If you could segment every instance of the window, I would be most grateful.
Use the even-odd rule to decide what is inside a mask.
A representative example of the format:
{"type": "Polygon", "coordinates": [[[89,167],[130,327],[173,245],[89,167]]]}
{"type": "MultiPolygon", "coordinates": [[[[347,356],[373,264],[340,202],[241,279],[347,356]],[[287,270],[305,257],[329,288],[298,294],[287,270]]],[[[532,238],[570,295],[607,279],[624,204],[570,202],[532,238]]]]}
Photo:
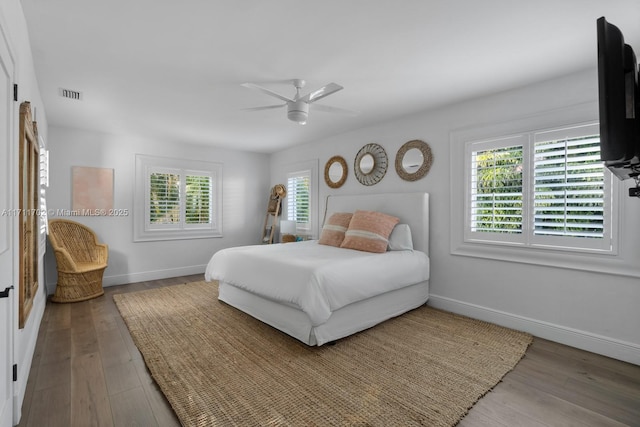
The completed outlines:
{"type": "Polygon", "coordinates": [[[170,159],[148,156],[136,155],[136,191],[135,230],[136,240],[156,240],[194,238],[221,237],[221,217],[222,168],[220,164],[208,162],[170,159]]]}
{"type": "Polygon", "coordinates": [[[212,206],[213,178],[212,174],[206,172],[188,171],[177,169],[169,170],[158,168],[150,168],[148,204],[145,210],[148,214],[147,222],[150,228],[162,229],[172,227],[185,229],[202,226],[208,227],[212,222],[212,206]]]}
{"type": "Polygon", "coordinates": [[[300,171],[289,173],[287,177],[287,219],[296,222],[296,227],[298,232],[309,232],[311,228],[310,222],[311,218],[310,212],[311,206],[310,192],[311,176],[311,170],[300,171]]]}
{"type": "MultiPolygon", "coordinates": [[[[470,231],[474,233],[493,233],[521,235],[523,218],[523,145],[511,145],[503,146],[495,140],[471,146],[471,170],[470,231]]],[[[509,140],[510,144],[518,142],[509,140]]]]}
{"type": "Polygon", "coordinates": [[[539,236],[558,236],[575,238],[603,240],[607,235],[604,222],[605,212],[605,171],[600,156],[599,138],[597,133],[591,135],[563,138],[559,135],[547,135],[543,133],[535,135],[534,148],[534,180],[533,184],[534,194],[533,216],[534,220],[534,235],[539,236]]]}
{"type": "Polygon", "coordinates": [[[466,143],[466,161],[465,174],[468,188],[465,206],[465,242],[494,244],[558,250],[612,252],[612,183],[611,176],[600,161],[598,128],[596,124],[524,133],[519,135],[466,143]]]}
{"type": "Polygon", "coordinates": [[[39,136],[38,138],[39,142],[39,170],[40,192],[40,199],[39,203],[40,211],[39,213],[40,221],[39,231],[40,235],[40,246],[39,250],[41,255],[46,252],[46,240],[48,232],[48,217],[46,199],[46,190],[49,185],[49,153],[45,146],[43,138],[39,136]]]}
{"type": "Polygon", "coordinates": [[[312,237],[317,235],[317,211],[319,206],[317,202],[318,194],[318,160],[314,159],[281,166],[283,174],[281,179],[286,179],[287,194],[282,207],[282,219],[292,220],[296,222],[296,229],[297,234],[312,237]]]}

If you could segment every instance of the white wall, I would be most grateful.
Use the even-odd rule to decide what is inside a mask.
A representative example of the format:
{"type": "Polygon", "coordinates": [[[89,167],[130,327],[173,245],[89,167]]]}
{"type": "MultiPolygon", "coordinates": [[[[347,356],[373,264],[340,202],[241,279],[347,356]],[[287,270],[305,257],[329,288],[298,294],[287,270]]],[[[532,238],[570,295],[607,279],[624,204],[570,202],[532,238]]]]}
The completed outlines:
{"type": "MultiPolygon", "coordinates": [[[[65,218],[80,222],[92,228],[97,234],[100,241],[109,244],[109,265],[105,271],[104,282],[105,286],[204,272],[206,264],[216,250],[226,247],[259,243],[269,191],[268,181],[269,167],[268,155],[262,154],[229,150],[172,142],[149,140],[128,136],[119,136],[50,126],[49,135],[50,161],[50,185],[47,195],[48,211],[71,210],[71,173],[73,165],[114,169],[114,208],[128,210],[130,216],[114,217],[73,216],[65,218]],[[140,242],[133,242],[134,186],[135,154],[144,154],[182,159],[210,161],[223,163],[223,238],[140,242]]],[[[47,284],[50,294],[54,292],[57,275],[53,251],[49,250],[45,258],[47,284]]]]}
{"type": "MultiPolygon", "coordinates": [[[[423,191],[430,192],[431,218],[431,305],[531,332],[535,335],[640,364],[640,268],[636,268],[637,277],[606,274],[452,255],[450,244],[450,197],[461,197],[450,192],[451,162],[462,170],[464,159],[450,159],[450,133],[456,130],[517,119],[575,105],[597,105],[597,75],[594,69],[551,81],[446,107],[292,148],[271,156],[271,171],[272,183],[282,179],[279,174],[283,165],[305,159],[319,159],[320,201],[328,194],[354,194],[423,191]],[[395,154],[402,144],[413,139],[422,139],[430,144],[435,159],[427,177],[415,182],[402,181],[394,170],[395,154]],[[371,187],[360,185],[353,175],[353,160],[361,146],[372,142],[381,144],[388,153],[390,167],[382,181],[371,187]],[[349,177],[341,189],[331,189],[325,185],[322,175],[326,161],[334,155],[343,155],[349,166],[349,177]]],[[[640,200],[621,197],[622,228],[627,235],[640,237],[640,200]]],[[[640,245],[632,238],[627,238],[619,256],[626,264],[625,271],[640,258],[640,245]]],[[[596,107],[584,119],[598,119],[596,107]]],[[[625,193],[630,183],[625,181],[620,192],[625,193]]]]}
{"type": "MultiPolygon", "coordinates": [[[[34,118],[38,123],[39,134],[47,142],[47,120],[36,79],[26,23],[19,0],[3,0],[0,4],[0,27],[8,39],[15,64],[15,83],[19,85],[18,96],[18,101],[14,103],[14,122],[16,139],[18,135],[19,106],[21,102],[27,101],[31,102],[31,107],[34,118]]],[[[18,291],[10,293],[14,304],[14,350],[11,358],[18,367],[18,379],[14,385],[14,424],[21,418],[21,406],[24,398],[29,371],[36,344],[39,327],[44,311],[46,300],[46,287],[41,285],[34,299],[34,304],[28,319],[23,329],[18,329],[18,291]]],[[[18,208],[18,156],[16,140],[11,156],[11,176],[16,177],[12,184],[15,189],[13,193],[11,203],[13,207],[18,208]]],[[[17,291],[18,275],[18,242],[17,223],[14,218],[13,231],[10,249],[13,253],[15,268],[13,274],[13,282],[17,291]]],[[[40,284],[44,283],[42,273],[39,278],[40,284]]]]}

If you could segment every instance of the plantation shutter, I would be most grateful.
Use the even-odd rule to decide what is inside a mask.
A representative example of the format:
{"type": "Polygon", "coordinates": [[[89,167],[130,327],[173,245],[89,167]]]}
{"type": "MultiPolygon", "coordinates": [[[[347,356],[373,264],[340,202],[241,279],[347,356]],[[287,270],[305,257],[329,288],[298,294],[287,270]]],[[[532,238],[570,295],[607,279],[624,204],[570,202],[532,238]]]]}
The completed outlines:
{"type": "Polygon", "coordinates": [[[40,225],[39,229],[40,235],[40,241],[41,253],[44,253],[46,249],[46,236],[48,233],[48,216],[46,200],[46,189],[49,184],[49,152],[45,149],[43,140],[39,137],[39,171],[40,193],[40,201],[39,206],[40,210],[39,214],[40,220],[40,225]]]}
{"type": "Polygon", "coordinates": [[[599,136],[597,134],[589,136],[563,137],[566,133],[555,132],[536,135],[534,149],[534,235],[540,235],[591,238],[604,238],[605,183],[604,168],[600,158],[599,136]]]}
{"type": "Polygon", "coordinates": [[[484,144],[477,144],[471,154],[471,171],[469,212],[470,216],[470,228],[473,233],[481,233],[521,234],[523,219],[523,198],[522,194],[523,180],[523,147],[519,145],[483,149],[484,144]]]}
{"type": "Polygon", "coordinates": [[[185,192],[186,196],[185,205],[185,222],[190,225],[203,224],[210,224],[213,216],[212,213],[212,177],[207,175],[186,174],[185,192]]]}
{"type": "Polygon", "coordinates": [[[157,225],[180,224],[180,176],[179,171],[171,171],[153,170],[149,175],[148,212],[148,222],[150,226],[157,225]]]}
{"type": "Polygon", "coordinates": [[[599,124],[589,123],[490,139],[466,142],[465,149],[465,216],[464,240],[469,243],[492,244],[565,251],[614,253],[616,236],[612,221],[617,212],[612,177],[600,159],[599,124]]]}
{"type": "Polygon", "coordinates": [[[311,205],[310,193],[311,170],[304,170],[287,174],[287,219],[295,221],[297,225],[297,230],[302,231],[309,231],[311,227],[310,220],[311,222],[310,213],[311,205]]]}

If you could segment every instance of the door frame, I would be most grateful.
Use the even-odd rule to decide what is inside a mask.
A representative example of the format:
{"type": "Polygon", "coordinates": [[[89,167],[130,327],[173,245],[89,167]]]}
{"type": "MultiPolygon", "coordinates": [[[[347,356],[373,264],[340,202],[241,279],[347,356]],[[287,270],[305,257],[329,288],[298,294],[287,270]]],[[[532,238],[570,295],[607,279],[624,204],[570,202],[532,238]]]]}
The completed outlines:
{"type": "MultiPolygon", "coordinates": [[[[0,209],[9,209],[5,213],[4,220],[0,220],[0,227],[7,228],[2,232],[7,240],[0,243],[0,257],[6,257],[0,260],[2,266],[10,265],[5,271],[0,271],[0,291],[4,291],[6,287],[13,286],[13,290],[9,291],[8,297],[0,300],[7,308],[4,318],[0,320],[6,330],[6,349],[2,348],[2,364],[7,366],[0,366],[8,380],[6,402],[0,402],[0,410],[6,411],[0,417],[0,427],[11,426],[17,423],[16,400],[15,392],[16,388],[13,371],[16,356],[15,351],[17,291],[15,259],[16,251],[16,215],[12,215],[17,204],[14,186],[16,182],[14,178],[16,159],[16,142],[15,137],[16,133],[17,103],[12,96],[8,96],[6,110],[8,117],[4,118],[9,125],[5,135],[0,135],[0,139],[7,136],[6,147],[0,146],[0,151],[6,153],[6,163],[0,168],[5,170],[6,176],[0,176],[0,182],[4,182],[0,195],[0,209]]],[[[8,80],[6,89],[11,95],[16,81],[16,62],[10,39],[6,31],[8,27],[2,16],[0,16],[0,66],[6,67],[6,73],[8,80]]],[[[0,383],[0,387],[6,386],[0,383]]]]}

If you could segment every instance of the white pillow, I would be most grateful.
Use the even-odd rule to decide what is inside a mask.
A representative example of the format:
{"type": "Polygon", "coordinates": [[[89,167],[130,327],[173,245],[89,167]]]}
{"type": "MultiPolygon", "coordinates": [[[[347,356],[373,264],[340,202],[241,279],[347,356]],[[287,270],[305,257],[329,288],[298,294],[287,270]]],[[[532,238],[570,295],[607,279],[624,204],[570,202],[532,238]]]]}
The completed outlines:
{"type": "Polygon", "coordinates": [[[410,227],[408,224],[397,224],[393,229],[389,237],[388,244],[388,250],[392,251],[399,250],[413,250],[413,245],[410,227]]]}

